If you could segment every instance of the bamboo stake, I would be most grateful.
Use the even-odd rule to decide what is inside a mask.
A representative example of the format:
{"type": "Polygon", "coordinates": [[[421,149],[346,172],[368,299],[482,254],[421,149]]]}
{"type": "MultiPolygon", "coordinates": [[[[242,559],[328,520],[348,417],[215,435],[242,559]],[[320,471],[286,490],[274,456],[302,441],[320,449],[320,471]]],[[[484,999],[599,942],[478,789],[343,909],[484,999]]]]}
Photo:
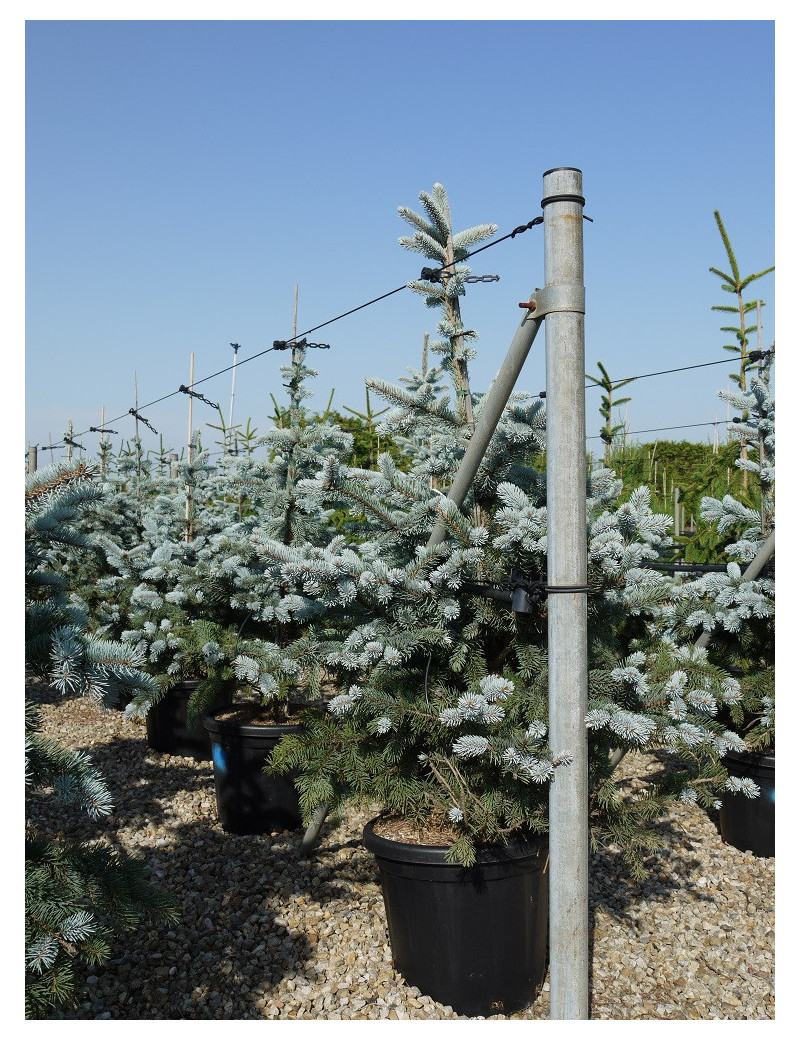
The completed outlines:
{"type": "MultiPolygon", "coordinates": [[[[760,504],[761,528],[762,534],[766,535],[767,529],[767,522],[766,509],[761,481],[759,476],[760,504]]],[[[760,353],[762,349],[761,300],[757,301],[757,348],[760,353]]],[[[761,471],[763,472],[765,461],[765,451],[763,431],[759,428],[759,458],[761,471]]],[[[762,375],[762,360],[759,360],[759,380],[762,375]]]]}
{"type": "Polygon", "coordinates": [[[134,369],[134,393],[135,401],[134,408],[136,413],[135,418],[135,436],[136,458],[136,479],[137,511],[137,518],[141,523],[141,447],[139,439],[138,398],[138,384],[136,371],[134,369]]]}
{"type": "MultiPolygon", "coordinates": [[[[228,426],[230,430],[233,425],[234,404],[236,372],[239,344],[237,343],[232,343],[231,345],[234,350],[234,360],[232,372],[232,384],[228,426]]],[[[225,442],[228,438],[223,434],[225,442]]]]}
{"type": "MultiPolygon", "coordinates": [[[[104,426],[105,422],[104,418],[105,412],[105,407],[101,405],[101,417],[100,438],[101,444],[104,436],[104,426]]],[[[101,476],[105,476],[105,456],[101,450],[100,457],[100,468],[101,476]]]]}
{"type": "MultiPolygon", "coordinates": [[[[186,486],[186,505],[185,516],[186,528],[185,539],[188,543],[192,538],[193,502],[191,482],[188,480],[186,486]]],[[[191,465],[192,459],[192,406],[193,398],[191,392],[188,396],[188,414],[187,459],[188,464],[191,465]]],[[[190,368],[189,389],[193,390],[194,353],[190,353],[190,368]]]]}
{"type": "Polygon", "coordinates": [[[135,436],[138,440],[139,434],[138,405],[138,387],[136,371],[134,369],[134,409],[137,414],[135,416],[135,436]]]}
{"type": "MultiPolygon", "coordinates": [[[[467,362],[462,358],[456,359],[454,356],[452,369],[459,412],[463,418],[471,436],[475,430],[475,424],[467,362]]],[[[457,330],[463,329],[459,298],[455,296],[446,300],[446,307],[450,321],[457,330]]],[[[455,250],[452,237],[452,225],[448,206],[446,216],[448,231],[445,247],[445,264],[449,270],[455,262],[455,250]]],[[[461,352],[464,343],[463,334],[459,331],[452,339],[453,353],[461,352]]]]}

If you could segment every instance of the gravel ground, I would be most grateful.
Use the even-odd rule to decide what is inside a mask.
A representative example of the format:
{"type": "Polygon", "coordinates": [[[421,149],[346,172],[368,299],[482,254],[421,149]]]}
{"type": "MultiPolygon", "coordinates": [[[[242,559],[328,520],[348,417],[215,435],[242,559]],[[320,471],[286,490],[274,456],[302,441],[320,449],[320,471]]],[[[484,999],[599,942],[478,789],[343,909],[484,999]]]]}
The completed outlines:
{"type": "MultiPolygon", "coordinates": [[[[34,687],[48,734],[74,749],[86,750],[107,780],[116,802],[114,814],[99,823],[69,817],[69,834],[89,840],[102,835],[148,864],[151,879],[173,893],[183,909],[180,922],[170,928],[142,929],[119,940],[111,960],[100,968],[81,970],[82,995],[76,1010],[54,1012],[51,1019],[223,1019],[227,1020],[466,1019],[408,985],[393,968],[377,866],[359,839],[370,813],[351,813],[339,824],[325,823],[318,848],[306,859],[298,859],[302,831],[253,836],[226,835],[217,821],[212,763],[161,754],[148,748],[144,726],[83,699],[61,700],[45,687],[34,687]]],[[[774,1019],[774,861],[732,848],[720,839],[714,817],[695,807],[682,805],[656,826],[664,844],[646,883],[632,882],[612,851],[592,857],[590,877],[591,927],[590,1017],[597,1020],[774,1019]]],[[[621,765],[634,787],[658,764],[650,757],[629,754],[621,765]]],[[[548,981],[530,1008],[499,1021],[549,1018],[548,981]]],[[[32,800],[28,810],[34,821],[49,800],[46,794],[32,800]]]]}

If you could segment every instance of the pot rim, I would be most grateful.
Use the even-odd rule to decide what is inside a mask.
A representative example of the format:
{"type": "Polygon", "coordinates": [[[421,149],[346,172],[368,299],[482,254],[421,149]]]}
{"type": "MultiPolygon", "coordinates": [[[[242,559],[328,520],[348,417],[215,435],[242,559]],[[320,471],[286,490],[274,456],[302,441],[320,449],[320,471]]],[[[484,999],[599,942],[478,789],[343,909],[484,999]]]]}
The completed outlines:
{"type": "Polygon", "coordinates": [[[729,749],[723,754],[723,759],[729,759],[744,764],[748,764],[752,765],[761,764],[767,767],[774,767],[775,763],[775,755],[751,750],[739,751],[733,749],[729,749]]]}
{"type": "Polygon", "coordinates": [[[256,736],[271,733],[282,735],[292,734],[300,731],[301,725],[297,723],[274,724],[254,722],[242,722],[235,719],[221,720],[216,718],[217,713],[233,710],[238,706],[229,704],[221,706],[202,716],[202,724],[210,734],[229,734],[236,733],[246,736],[256,736]]]}
{"type": "MultiPolygon", "coordinates": [[[[387,814],[380,813],[365,825],[362,836],[362,841],[366,848],[377,857],[404,862],[410,861],[432,865],[436,864],[463,869],[461,864],[444,860],[449,845],[426,845],[404,842],[382,836],[375,833],[373,825],[387,814]]],[[[549,834],[526,835],[512,840],[506,845],[499,844],[493,845],[476,846],[476,865],[523,859],[527,857],[545,858],[549,850],[549,834]]]]}

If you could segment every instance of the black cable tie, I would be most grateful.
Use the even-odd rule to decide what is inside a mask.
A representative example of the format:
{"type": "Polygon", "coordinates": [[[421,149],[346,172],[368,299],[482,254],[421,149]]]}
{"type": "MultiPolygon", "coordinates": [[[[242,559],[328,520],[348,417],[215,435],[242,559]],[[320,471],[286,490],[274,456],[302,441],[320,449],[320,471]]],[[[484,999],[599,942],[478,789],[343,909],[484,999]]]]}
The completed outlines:
{"type": "Polygon", "coordinates": [[[563,201],[570,202],[576,202],[583,206],[586,201],[582,195],[574,194],[557,194],[546,197],[541,200],[541,204],[542,208],[551,203],[563,201]]]}
{"type": "Polygon", "coordinates": [[[90,426],[89,428],[89,432],[108,433],[117,435],[118,431],[105,428],[101,428],[90,426]]]}
{"type": "Polygon", "coordinates": [[[219,405],[210,401],[200,393],[192,390],[182,384],[179,387],[179,392],[184,393],[192,397],[199,399],[213,408],[218,410],[219,405]]]}
{"type": "Polygon", "coordinates": [[[573,593],[584,592],[589,593],[591,590],[588,585],[575,585],[553,586],[545,585],[541,588],[548,594],[559,593],[573,593]]]}
{"type": "Polygon", "coordinates": [[[143,422],[152,432],[157,434],[158,432],[140,413],[133,408],[129,408],[129,414],[133,415],[137,419],[143,422]]]}
{"type": "MultiPolygon", "coordinates": [[[[555,202],[576,202],[583,206],[586,206],[586,199],[582,196],[570,196],[570,194],[566,194],[566,196],[547,196],[547,198],[542,200],[542,210],[548,203],[555,202]]],[[[585,220],[589,220],[589,224],[594,224],[594,217],[588,216],[584,213],[583,215],[585,220]]]]}

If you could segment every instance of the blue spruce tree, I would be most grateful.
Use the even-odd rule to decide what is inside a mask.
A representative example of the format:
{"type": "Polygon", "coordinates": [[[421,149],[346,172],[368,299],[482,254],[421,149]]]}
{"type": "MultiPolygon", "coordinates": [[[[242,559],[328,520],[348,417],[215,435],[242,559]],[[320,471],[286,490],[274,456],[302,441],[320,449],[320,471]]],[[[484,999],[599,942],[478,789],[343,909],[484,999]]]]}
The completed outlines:
{"type": "MultiPolygon", "coordinates": [[[[174,920],[177,912],[171,898],[148,883],[142,865],[100,842],[68,842],[54,837],[63,826],[63,806],[73,804],[95,819],[112,811],[111,796],[104,781],[84,753],[72,751],[43,736],[40,714],[33,700],[25,700],[26,794],[53,790],[52,814],[35,826],[26,814],[25,859],[25,1018],[44,1018],[53,1007],[76,1002],[75,963],[99,964],[108,959],[115,934],[132,929],[142,920],[174,920]]],[[[140,670],[141,659],[126,647],[87,633],[85,616],[69,599],[67,581],[50,563],[57,546],[90,549],[90,540],[75,527],[81,508],[101,494],[87,465],[66,463],[31,474],[26,478],[26,677],[45,680],[63,695],[88,694],[110,705],[152,688],[151,680],[140,670]]]]}
{"type": "Polygon", "coordinates": [[[678,584],[662,619],[665,637],[677,645],[684,645],[690,640],[700,641],[700,650],[714,664],[734,677],[735,695],[727,698],[722,714],[738,737],[733,749],[775,753],[775,579],[771,566],[745,581],[746,569],[775,533],[775,402],[770,383],[772,356],[771,352],[757,376],[750,379],[749,391],[720,391],[720,396],[742,411],[745,417],[736,424],[736,432],[741,442],[741,457],[735,464],[755,476],[760,492],[760,509],[752,508],[728,494],[719,499],[707,496],[701,502],[701,519],[715,525],[721,535],[736,535],[726,548],[730,561],[725,572],[714,572],[678,584]]]}
{"type": "MultiPolygon", "coordinates": [[[[359,470],[331,458],[305,486],[321,505],[356,509],[365,515],[361,542],[335,539],[327,546],[301,548],[259,538],[259,549],[277,579],[289,584],[288,597],[319,602],[326,622],[304,652],[329,670],[341,692],[325,708],[306,713],[304,731],[283,741],[272,759],[275,771],[300,770],[301,805],[308,820],[320,806],[378,802],[416,827],[450,835],[450,857],[469,865],[479,843],[503,841],[519,830],[547,829],[547,783],[572,749],[548,747],[546,557],[547,524],[546,477],[530,463],[546,449],[544,402],[516,391],[495,432],[463,508],[458,508],[440,491],[452,481],[485,397],[468,388],[460,325],[453,327],[452,299],[463,293],[463,267],[444,286],[415,284],[430,305],[442,309],[444,370],[452,379],[454,398],[447,394],[437,373],[412,373],[405,386],[368,381],[393,407],[382,424],[410,458],[409,472],[402,472],[386,454],[378,459],[378,472],[359,470]],[[447,539],[431,547],[428,538],[437,523],[446,525],[447,539]],[[510,610],[515,590],[526,609],[510,610]]],[[[673,723],[660,692],[675,672],[647,653],[653,641],[652,621],[670,594],[670,580],[648,567],[668,540],[671,517],[652,513],[649,491],[642,487],[620,504],[621,481],[601,466],[588,477],[589,641],[590,664],[589,715],[593,841],[619,843],[632,869],[641,875],[643,858],[657,842],[647,824],[670,799],[690,790],[702,799],[724,743],[720,726],[706,725],[713,754],[698,753],[694,715],[708,721],[704,702],[689,700],[687,726],[672,740],[673,723]],[[612,775],[620,749],[662,747],[665,733],[686,761],[686,773],[632,804],[622,798],[612,775]]],[[[439,186],[423,197],[430,222],[401,210],[419,229],[412,240],[428,256],[448,262],[449,218],[439,186]]],[[[693,678],[715,701],[726,693],[722,675],[705,661],[691,664],[693,678]]],[[[451,239],[455,243],[477,242],[491,225],[481,225],[451,239]]]]}

